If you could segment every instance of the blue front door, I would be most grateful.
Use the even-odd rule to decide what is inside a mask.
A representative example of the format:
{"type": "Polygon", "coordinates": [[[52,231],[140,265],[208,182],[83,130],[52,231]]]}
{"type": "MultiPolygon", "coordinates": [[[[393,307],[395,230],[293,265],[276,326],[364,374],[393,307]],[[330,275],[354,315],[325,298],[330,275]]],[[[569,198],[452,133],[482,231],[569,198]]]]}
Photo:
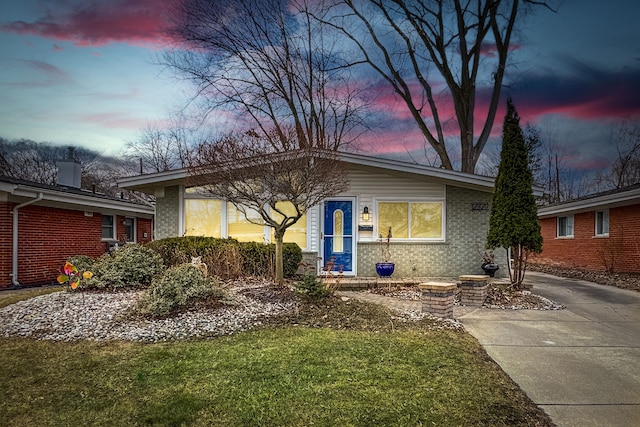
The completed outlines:
{"type": "Polygon", "coordinates": [[[332,271],[341,271],[345,273],[353,273],[353,245],[354,241],[353,228],[353,201],[337,200],[335,201],[327,201],[324,205],[323,255],[323,266],[326,267],[328,262],[333,262],[332,271]]]}

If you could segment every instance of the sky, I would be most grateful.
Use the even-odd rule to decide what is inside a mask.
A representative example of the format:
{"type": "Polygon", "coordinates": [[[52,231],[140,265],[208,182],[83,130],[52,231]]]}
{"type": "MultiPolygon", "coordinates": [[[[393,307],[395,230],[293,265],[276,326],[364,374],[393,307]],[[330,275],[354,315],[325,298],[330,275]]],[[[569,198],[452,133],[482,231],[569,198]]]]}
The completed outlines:
{"type": "MultiPolygon", "coordinates": [[[[127,141],[136,140],[145,126],[163,123],[185,104],[191,89],[158,64],[159,59],[168,43],[161,30],[166,21],[161,6],[164,2],[150,0],[0,0],[0,137],[11,139],[23,138],[57,144],[83,146],[111,156],[120,155],[127,141]]],[[[615,155],[615,146],[611,140],[612,130],[622,122],[640,123],[640,26],[636,24],[640,13],[640,3],[635,0],[564,0],[556,13],[540,8],[520,26],[520,37],[511,55],[510,84],[502,94],[512,97],[521,117],[521,124],[531,123],[564,145],[563,153],[576,171],[595,171],[606,167],[615,155]]],[[[385,125],[374,130],[368,138],[375,143],[373,149],[386,156],[402,158],[423,141],[396,98],[390,95],[381,97],[375,102],[392,117],[385,125]]],[[[494,127],[494,136],[488,149],[499,140],[504,108],[500,108],[494,127]]]]}

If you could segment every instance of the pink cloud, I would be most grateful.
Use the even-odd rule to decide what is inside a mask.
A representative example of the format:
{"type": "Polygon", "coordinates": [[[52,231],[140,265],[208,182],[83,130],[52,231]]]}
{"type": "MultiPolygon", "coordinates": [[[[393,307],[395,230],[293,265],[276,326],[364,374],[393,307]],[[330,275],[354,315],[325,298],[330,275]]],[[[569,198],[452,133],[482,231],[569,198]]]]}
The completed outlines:
{"type": "Polygon", "coordinates": [[[60,41],[72,42],[77,46],[100,46],[115,42],[119,42],[134,45],[162,44],[167,42],[163,32],[167,25],[166,13],[169,6],[166,2],[159,2],[152,0],[134,0],[99,1],[93,0],[66,9],[62,6],[60,12],[55,14],[49,13],[33,22],[15,21],[1,27],[2,31],[19,34],[34,35],[60,41]]]}
{"type": "Polygon", "coordinates": [[[145,125],[145,120],[134,118],[126,114],[120,113],[100,113],[96,114],[86,115],[81,118],[83,121],[93,123],[107,129],[120,129],[139,130],[145,125]]]}

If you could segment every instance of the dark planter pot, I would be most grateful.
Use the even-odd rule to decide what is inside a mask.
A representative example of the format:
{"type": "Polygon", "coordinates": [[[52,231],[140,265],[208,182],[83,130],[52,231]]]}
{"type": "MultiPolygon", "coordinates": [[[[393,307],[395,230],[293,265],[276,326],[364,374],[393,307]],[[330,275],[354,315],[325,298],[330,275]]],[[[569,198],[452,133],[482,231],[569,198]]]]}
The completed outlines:
{"type": "Polygon", "coordinates": [[[376,270],[377,274],[381,277],[389,277],[393,274],[395,266],[395,264],[391,262],[378,262],[380,263],[376,263],[376,270]]]}
{"type": "Polygon", "coordinates": [[[493,263],[482,264],[481,268],[484,270],[485,274],[489,275],[490,277],[494,277],[496,271],[499,270],[499,266],[497,264],[493,263]]]}

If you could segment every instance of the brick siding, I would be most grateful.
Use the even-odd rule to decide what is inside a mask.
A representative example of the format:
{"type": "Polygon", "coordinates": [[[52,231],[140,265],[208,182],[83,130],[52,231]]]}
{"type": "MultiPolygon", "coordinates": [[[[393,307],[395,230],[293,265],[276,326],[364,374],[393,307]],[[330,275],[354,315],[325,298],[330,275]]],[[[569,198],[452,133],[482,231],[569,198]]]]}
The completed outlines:
{"type": "Polygon", "coordinates": [[[616,272],[640,272],[640,204],[609,209],[609,216],[610,228],[608,237],[595,237],[595,211],[574,214],[574,238],[556,238],[556,231],[557,217],[545,218],[540,220],[543,239],[543,252],[532,259],[536,263],[591,270],[603,271],[610,267],[616,272]]]}
{"type": "MultiPolygon", "coordinates": [[[[75,255],[87,255],[95,258],[106,252],[106,245],[101,238],[102,222],[101,213],[95,213],[91,216],[86,216],[84,212],[32,205],[19,209],[18,272],[18,280],[23,285],[36,285],[54,283],[60,268],[68,257],[75,255]]],[[[13,250],[12,223],[12,210],[15,204],[7,203],[0,203],[0,288],[11,287],[12,259],[13,250]]],[[[138,242],[143,243],[152,240],[152,220],[137,218],[138,242]],[[142,237],[146,231],[147,237],[142,237]]],[[[116,227],[119,240],[124,241],[124,227],[116,227]]],[[[117,216],[116,221],[121,224],[125,216],[117,216]]]]}

